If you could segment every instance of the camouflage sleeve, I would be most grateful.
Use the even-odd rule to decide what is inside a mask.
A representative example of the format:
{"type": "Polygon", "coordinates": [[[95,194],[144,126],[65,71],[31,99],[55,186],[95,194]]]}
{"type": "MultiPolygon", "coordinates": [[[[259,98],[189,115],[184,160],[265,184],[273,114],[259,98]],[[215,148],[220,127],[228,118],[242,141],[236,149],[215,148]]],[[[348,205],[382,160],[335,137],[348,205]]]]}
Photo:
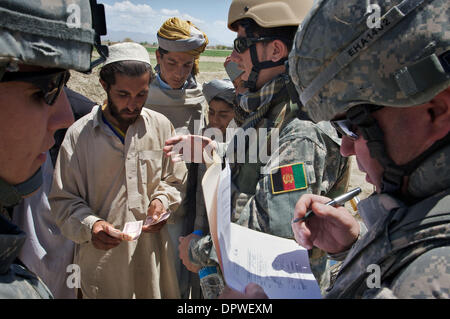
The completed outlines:
{"type": "Polygon", "coordinates": [[[212,240],[211,235],[207,235],[200,238],[191,240],[189,246],[189,258],[192,263],[198,266],[204,267],[209,266],[213,266],[218,264],[218,260],[217,256],[212,240]]]}
{"type": "Polygon", "coordinates": [[[328,257],[331,259],[338,261],[344,261],[346,257],[349,252],[355,245],[358,240],[364,236],[368,232],[367,228],[363,222],[362,221],[358,221],[358,222],[360,226],[360,232],[357,239],[356,240],[353,244],[352,247],[345,251],[333,254],[328,253],[328,257]]]}
{"type": "MultiPolygon", "coordinates": [[[[291,227],[291,222],[296,204],[301,195],[311,193],[326,196],[335,187],[347,168],[347,161],[339,154],[339,145],[313,123],[301,121],[299,126],[299,122],[295,122],[288,125],[280,135],[278,154],[272,155],[264,168],[270,174],[261,174],[256,187],[256,191],[254,196],[249,197],[244,194],[234,194],[232,204],[237,212],[233,221],[259,231],[285,238],[294,238],[291,227]],[[275,176],[281,167],[289,167],[299,164],[300,170],[305,180],[305,184],[285,190],[276,185],[275,176]]],[[[341,190],[345,191],[346,184],[341,190]]]]}
{"type": "Polygon", "coordinates": [[[394,294],[392,290],[386,287],[382,287],[379,289],[370,289],[366,291],[361,298],[364,299],[399,299],[394,294]]]}
{"type": "MultiPolygon", "coordinates": [[[[348,168],[347,160],[341,157],[338,144],[316,125],[310,122],[293,122],[280,135],[279,151],[276,159],[273,155],[266,166],[266,171],[272,172],[261,176],[257,184],[255,195],[250,197],[240,194],[235,195],[232,203],[238,212],[232,215],[238,218],[232,221],[250,228],[277,236],[290,239],[294,238],[291,226],[295,206],[301,195],[308,193],[326,195],[335,188],[348,168]],[[297,189],[289,190],[279,190],[275,184],[274,176],[280,167],[289,167],[300,163],[300,167],[304,167],[303,174],[307,184],[297,189]]],[[[312,270],[323,291],[328,287],[329,277],[327,256],[325,252],[314,247],[310,253],[310,262],[312,270]]],[[[345,180],[345,187],[341,187],[344,192],[348,181],[345,180]]]]}
{"type": "Polygon", "coordinates": [[[450,246],[446,246],[432,249],[428,251],[417,258],[406,267],[393,281],[390,288],[395,296],[402,299],[411,298],[418,298],[422,299],[427,298],[443,298],[448,299],[450,296],[450,246]]]}

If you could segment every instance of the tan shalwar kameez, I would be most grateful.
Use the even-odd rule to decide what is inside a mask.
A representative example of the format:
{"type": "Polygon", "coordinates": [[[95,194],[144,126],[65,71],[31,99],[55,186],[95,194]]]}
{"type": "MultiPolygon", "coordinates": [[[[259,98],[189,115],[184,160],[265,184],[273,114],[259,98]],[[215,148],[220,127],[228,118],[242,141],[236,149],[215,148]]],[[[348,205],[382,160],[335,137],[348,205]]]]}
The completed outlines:
{"type": "Polygon", "coordinates": [[[155,77],[149,87],[149,92],[145,107],[165,115],[172,123],[177,131],[177,133],[188,134],[199,134],[200,130],[205,126],[205,118],[206,120],[208,106],[202,92],[202,87],[198,85],[192,88],[176,89],[165,89],[160,87],[159,80],[155,77]],[[184,132],[179,131],[184,128],[184,132]],[[195,123],[196,119],[199,123],[195,123]]]}
{"type": "Polygon", "coordinates": [[[186,176],[186,168],[184,163],[173,163],[165,157],[162,150],[165,140],[174,135],[173,127],[166,117],[150,110],[144,109],[136,121],[127,129],[124,145],[103,121],[101,107],[95,106],[91,113],[82,118],[69,128],[61,148],[56,165],[50,201],[55,220],[64,235],[76,243],[75,262],[81,269],[81,287],[84,298],[179,298],[179,289],[172,259],[174,255],[166,225],[157,233],[142,233],[137,241],[130,242],[124,241],[118,246],[107,251],[96,249],[91,242],[91,232],[93,224],[101,219],[111,223],[116,228],[122,230],[126,222],[132,221],[145,220],[148,206],[153,199],[159,198],[166,208],[172,212],[176,210],[181,200],[180,192],[174,187],[184,183],[186,176]]]}
{"type": "MultiPolygon", "coordinates": [[[[158,79],[156,76],[150,85],[148,97],[144,106],[155,111],[162,113],[170,120],[176,129],[177,135],[188,134],[200,134],[201,130],[206,126],[206,122],[208,106],[207,102],[203,94],[201,86],[192,82],[187,88],[179,89],[170,89],[162,88],[158,79]]],[[[170,219],[168,223],[168,229],[173,245],[177,248],[179,243],[178,236],[184,236],[192,232],[195,216],[195,210],[189,209],[186,202],[184,201],[178,210],[170,219]]],[[[184,266],[179,258],[178,250],[176,248],[174,257],[175,265],[179,282],[182,298],[187,298],[191,297],[196,298],[200,298],[200,289],[197,274],[190,273],[184,266]],[[190,286],[193,286],[195,291],[190,291],[190,286]]]]}

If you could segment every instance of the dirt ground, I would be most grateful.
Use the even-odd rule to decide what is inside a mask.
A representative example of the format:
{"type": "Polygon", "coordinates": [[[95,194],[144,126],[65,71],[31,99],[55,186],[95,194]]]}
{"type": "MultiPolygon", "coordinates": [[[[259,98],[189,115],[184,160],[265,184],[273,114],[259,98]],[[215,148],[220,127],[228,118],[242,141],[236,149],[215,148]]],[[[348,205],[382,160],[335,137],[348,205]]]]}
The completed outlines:
{"type": "MultiPolygon", "coordinates": [[[[98,76],[99,68],[97,68],[90,74],[83,74],[75,71],[71,71],[71,77],[68,83],[68,86],[75,91],[84,95],[97,103],[102,103],[106,99],[106,95],[98,80],[98,76]]],[[[351,157],[352,162],[351,175],[349,185],[349,190],[359,186],[362,188],[362,194],[358,197],[361,199],[365,198],[373,192],[373,186],[365,181],[365,174],[359,171],[354,156],[351,157]]],[[[202,84],[213,79],[222,79],[228,77],[225,71],[221,72],[201,72],[197,77],[198,84],[202,84]]],[[[202,57],[200,63],[204,61],[223,63],[224,58],[208,57],[202,57]]],[[[200,71],[201,69],[201,63],[200,65],[200,71]]]]}

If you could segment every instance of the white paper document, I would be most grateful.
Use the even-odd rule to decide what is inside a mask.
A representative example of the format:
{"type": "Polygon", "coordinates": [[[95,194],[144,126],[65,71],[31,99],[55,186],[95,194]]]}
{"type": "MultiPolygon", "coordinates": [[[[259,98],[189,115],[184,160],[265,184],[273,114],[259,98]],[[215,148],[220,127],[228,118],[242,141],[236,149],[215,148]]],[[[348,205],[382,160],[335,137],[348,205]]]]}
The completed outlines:
{"type": "Polygon", "coordinates": [[[270,298],[278,298],[295,299],[306,298],[313,299],[322,297],[316,280],[310,269],[308,254],[307,250],[300,246],[295,241],[265,234],[230,222],[231,204],[231,171],[227,164],[225,169],[221,171],[217,191],[217,228],[223,272],[227,285],[235,289],[243,292],[247,284],[252,282],[261,286],[270,298]]]}
{"type": "Polygon", "coordinates": [[[205,204],[207,212],[208,220],[209,224],[210,232],[220,265],[221,265],[221,258],[217,232],[217,188],[219,183],[219,179],[221,171],[221,163],[213,163],[207,170],[202,180],[202,185],[204,197],[205,204]]]}

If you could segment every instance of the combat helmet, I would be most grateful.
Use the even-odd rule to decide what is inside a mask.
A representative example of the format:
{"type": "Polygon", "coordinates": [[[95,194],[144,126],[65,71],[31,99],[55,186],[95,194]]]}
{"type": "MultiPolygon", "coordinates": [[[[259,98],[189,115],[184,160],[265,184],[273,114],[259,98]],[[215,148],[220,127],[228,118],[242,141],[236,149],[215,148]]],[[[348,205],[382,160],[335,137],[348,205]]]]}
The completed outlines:
{"type": "MultiPolygon", "coordinates": [[[[51,69],[71,69],[88,72],[96,65],[102,63],[108,54],[107,47],[101,45],[100,36],[106,34],[105,18],[103,5],[97,4],[96,0],[77,0],[67,1],[63,0],[41,1],[17,0],[0,0],[0,81],[12,76],[19,70],[19,65],[39,66],[51,69]],[[91,62],[91,56],[94,45],[101,57],[95,61],[91,62]]],[[[42,183],[42,173],[40,168],[34,175],[24,182],[18,185],[11,185],[0,178],[0,206],[12,206],[18,203],[23,196],[30,194],[40,187],[42,183]]],[[[48,102],[51,105],[55,100],[48,102]]]]}
{"type": "MultiPolygon", "coordinates": [[[[271,28],[291,26],[298,26],[302,21],[309,10],[312,6],[313,0],[234,0],[230,6],[228,16],[228,28],[237,33],[237,27],[235,22],[245,19],[251,19],[258,25],[263,28],[271,28]]],[[[255,90],[257,78],[260,70],[284,64],[287,59],[282,59],[276,62],[270,61],[259,61],[256,50],[256,44],[249,45],[253,68],[248,80],[244,85],[252,91],[255,90]]],[[[252,38],[254,35],[246,27],[246,32],[247,38],[252,38]]]]}
{"type": "Polygon", "coordinates": [[[88,71],[94,66],[101,63],[107,54],[107,47],[100,44],[100,35],[106,34],[106,29],[103,5],[97,4],[95,0],[81,0],[65,1],[61,0],[45,1],[45,5],[40,1],[18,0],[0,0],[0,79],[7,69],[13,71],[17,71],[17,64],[22,64],[40,66],[48,68],[73,69],[79,71],[88,71]],[[102,58],[91,64],[91,55],[94,45],[102,58]]]}
{"type": "Polygon", "coordinates": [[[349,120],[360,128],[369,148],[372,157],[376,158],[385,168],[381,192],[396,193],[401,187],[403,176],[408,176],[422,160],[448,141],[448,137],[437,142],[420,156],[406,165],[398,166],[387,155],[383,140],[383,133],[370,113],[383,106],[398,107],[408,107],[424,104],[450,85],[449,51],[450,45],[450,33],[448,29],[448,18],[449,4],[448,0],[403,0],[379,1],[375,4],[360,0],[341,1],[337,0],[319,0],[315,4],[297,32],[294,47],[289,56],[290,75],[296,87],[302,102],[312,120],[316,121],[329,120],[345,114],[349,120]]]}

